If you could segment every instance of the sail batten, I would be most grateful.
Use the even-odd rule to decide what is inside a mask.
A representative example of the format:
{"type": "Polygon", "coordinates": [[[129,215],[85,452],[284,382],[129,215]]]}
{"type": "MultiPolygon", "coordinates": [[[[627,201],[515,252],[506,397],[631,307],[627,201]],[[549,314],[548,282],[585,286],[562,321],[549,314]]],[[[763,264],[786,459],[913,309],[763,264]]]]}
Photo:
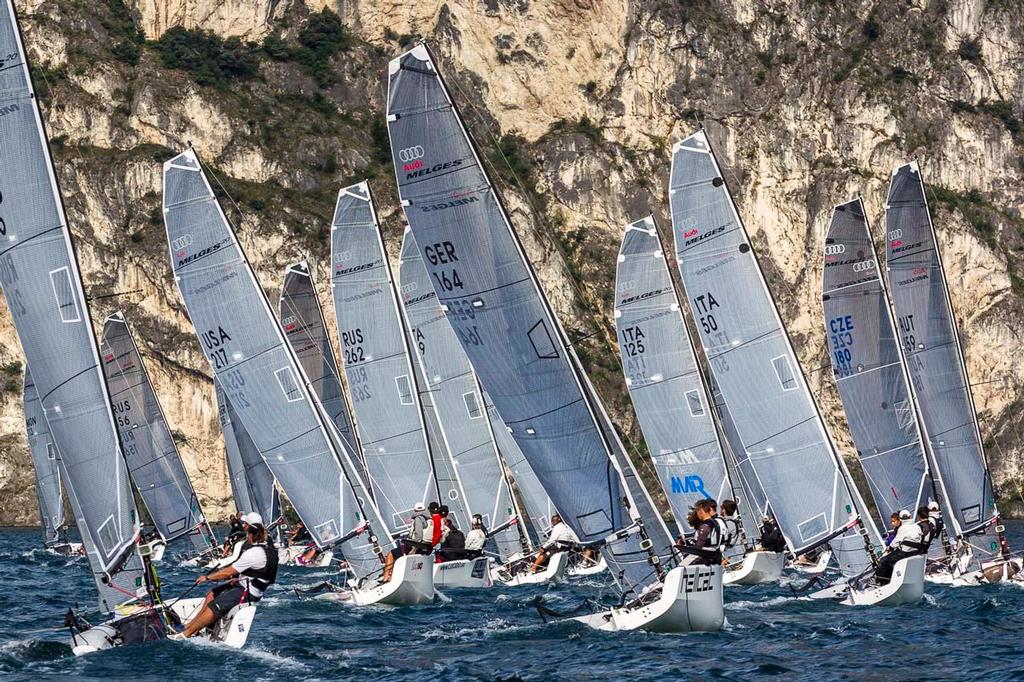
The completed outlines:
{"type": "Polygon", "coordinates": [[[657,584],[659,572],[648,563],[649,554],[639,546],[640,523],[653,544],[653,551],[667,555],[672,538],[636,476],[532,270],[425,45],[420,45],[389,63],[388,125],[400,197],[437,298],[491,401],[565,521],[585,543],[609,540],[601,549],[614,577],[626,591],[657,584]]]}
{"type": "Polygon", "coordinates": [[[872,540],[878,542],[878,534],[828,434],[802,372],[707,137],[702,130],[675,144],[669,189],[677,258],[682,280],[715,385],[728,409],[727,429],[736,430],[729,439],[741,468],[748,465],[794,553],[800,553],[829,541],[846,575],[857,575],[871,566],[871,559],[855,527],[865,525],[872,540]]]}

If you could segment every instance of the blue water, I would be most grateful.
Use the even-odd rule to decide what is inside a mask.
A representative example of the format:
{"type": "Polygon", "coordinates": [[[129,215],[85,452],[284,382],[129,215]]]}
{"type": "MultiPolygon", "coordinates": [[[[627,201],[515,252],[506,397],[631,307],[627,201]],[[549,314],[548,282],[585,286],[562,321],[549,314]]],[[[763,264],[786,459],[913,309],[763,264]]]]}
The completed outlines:
{"type": "MultiPolygon", "coordinates": [[[[295,598],[290,588],[308,586],[331,576],[330,570],[283,567],[277,587],[262,601],[247,647],[239,652],[211,644],[164,642],[138,647],[124,647],[75,659],[60,624],[76,593],[87,608],[95,594],[83,560],[55,557],[40,549],[38,531],[0,528],[0,677],[11,679],[75,676],[94,679],[267,680],[333,679],[486,680],[723,678],[739,680],[781,675],[784,679],[1024,679],[1024,654],[1018,642],[1024,608],[1024,586],[1013,584],[964,588],[928,585],[925,602],[896,608],[857,608],[791,599],[785,585],[727,588],[726,593],[727,627],[720,633],[683,635],[600,633],[572,623],[542,623],[530,601],[541,593],[552,608],[569,610],[587,597],[611,596],[606,582],[592,578],[561,586],[449,591],[453,603],[414,608],[357,608],[295,598]]],[[[164,564],[161,568],[165,599],[189,587],[196,572],[164,564]]],[[[1009,526],[1012,546],[1024,547],[1024,523],[1009,526]]],[[[783,580],[801,585],[805,577],[795,573],[783,580]]]]}

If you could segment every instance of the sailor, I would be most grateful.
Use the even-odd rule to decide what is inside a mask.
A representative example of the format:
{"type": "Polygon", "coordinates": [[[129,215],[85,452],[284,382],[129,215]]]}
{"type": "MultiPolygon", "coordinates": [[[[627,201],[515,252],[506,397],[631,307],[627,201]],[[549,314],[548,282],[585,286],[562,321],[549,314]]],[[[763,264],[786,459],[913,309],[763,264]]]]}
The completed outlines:
{"type": "Polygon", "coordinates": [[[183,632],[171,635],[171,639],[184,639],[193,636],[205,628],[210,626],[241,604],[258,602],[268,587],[276,581],[278,565],[278,551],[268,540],[266,529],[261,522],[248,524],[245,545],[240,556],[233,563],[210,574],[199,576],[196,580],[196,584],[214,581],[227,581],[222,585],[213,588],[206,596],[204,605],[197,616],[188,623],[183,632]]]}
{"type": "Polygon", "coordinates": [[[484,529],[482,517],[477,513],[472,519],[472,527],[465,540],[465,552],[466,558],[472,559],[481,556],[487,539],[486,530],[484,529]]]}
{"type": "Polygon", "coordinates": [[[677,546],[685,555],[681,565],[718,565],[722,563],[722,551],[724,547],[724,524],[717,516],[714,505],[710,499],[701,499],[694,505],[693,510],[698,521],[693,539],[689,542],[677,542],[677,546]]]}
{"type": "Polygon", "coordinates": [[[899,513],[899,524],[895,537],[883,555],[875,572],[876,582],[880,585],[889,584],[894,566],[898,561],[920,553],[921,537],[921,529],[917,524],[912,522],[910,512],[902,509],[899,513]]]}
{"type": "Polygon", "coordinates": [[[776,521],[771,516],[764,516],[760,533],[760,547],[763,551],[774,552],[783,552],[786,548],[786,544],[784,536],[776,521]]]}
{"type": "Polygon", "coordinates": [[[884,538],[884,543],[885,547],[889,547],[897,534],[901,521],[899,512],[893,512],[891,516],[891,526],[884,538]]]}
{"type": "Polygon", "coordinates": [[[741,523],[738,514],[738,504],[733,500],[726,499],[721,502],[721,512],[718,518],[722,526],[723,532],[723,544],[725,549],[731,549],[740,541],[741,533],[741,523]]]}
{"type": "Polygon", "coordinates": [[[455,524],[452,519],[446,517],[445,522],[447,530],[445,537],[441,545],[441,549],[436,553],[438,562],[455,560],[465,558],[466,540],[466,536],[455,524]]]}
{"type": "MultiPolygon", "coordinates": [[[[429,538],[428,531],[429,520],[425,513],[426,509],[421,501],[414,505],[408,533],[403,544],[403,553],[429,555],[432,548],[429,538]]],[[[431,503],[433,507],[437,503],[431,503]]]]}
{"type": "Polygon", "coordinates": [[[937,501],[931,500],[928,505],[929,520],[933,528],[932,539],[940,537],[944,529],[944,523],[939,505],[937,501]]]}
{"type": "Polygon", "coordinates": [[[314,540],[306,528],[301,520],[298,520],[294,528],[288,533],[288,546],[304,545],[314,540]]]}
{"type": "Polygon", "coordinates": [[[935,528],[930,517],[931,510],[926,506],[922,506],[917,511],[917,524],[921,531],[921,539],[919,543],[918,553],[926,554],[930,547],[936,536],[935,528]]]}
{"type": "Polygon", "coordinates": [[[427,526],[425,527],[422,542],[428,543],[433,547],[440,543],[443,521],[440,512],[440,505],[436,502],[432,501],[427,508],[429,512],[429,520],[427,526]]]}
{"type": "Polygon", "coordinates": [[[575,533],[562,520],[558,513],[551,515],[551,528],[547,539],[539,549],[531,569],[531,573],[537,573],[553,554],[571,549],[579,540],[575,533]]]}
{"type": "MultiPolygon", "coordinates": [[[[433,543],[435,547],[444,542],[451,527],[448,523],[448,519],[450,511],[446,505],[439,505],[438,512],[441,520],[440,525],[440,536],[435,539],[433,543]]],[[[435,535],[437,534],[435,530],[435,535]]]]}

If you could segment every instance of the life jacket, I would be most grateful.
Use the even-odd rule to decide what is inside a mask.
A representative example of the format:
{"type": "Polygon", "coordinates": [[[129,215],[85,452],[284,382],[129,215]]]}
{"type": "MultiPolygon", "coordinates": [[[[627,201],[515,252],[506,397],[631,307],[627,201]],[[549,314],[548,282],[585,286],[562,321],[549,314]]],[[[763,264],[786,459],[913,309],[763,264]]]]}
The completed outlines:
{"type": "Polygon", "coordinates": [[[702,529],[706,527],[709,529],[703,546],[689,545],[678,548],[685,554],[691,554],[704,561],[708,565],[718,565],[722,563],[723,531],[723,522],[715,516],[703,521],[697,526],[694,541],[700,536],[702,529]]]}
{"type": "Polygon", "coordinates": [[[932,539],[939,537],[944,529],[944,522],[940,513],[937,513],[933,516],[930,512],[929,517],[929,521],[933,528],[933,532],[932,539]]]}
{"type": "Polygon", "coordinates": [[[739,523],[735,518],[716,516],[715,519],[719,521],[722,527],[722,541],[723,549],[730,549],[734,547],[740,536],[740,527],[739,523]]]}
{"type": "Polygon", "coordinates": [[[247,542],[249,546],[244,548],[243,552],[247,549],[254,547],[258,547],[264,550],[266,558],[266,562],[264,567],[260,569],[249,568],[239,574],[250,578],[252,585],[261,592],[261,596],[276,580],[279,562],[279,557],[277,549],[271,544],[251,544],[247,542]]]}
{"type": "Polygon", "coordinates": [[[905,543],[914,547],[919,553],[926,553],[930,546],[936,535],[935,527],[930,519],[916,521],[921,530],[922,536],[920,541],[916,543],[905,543]]]}

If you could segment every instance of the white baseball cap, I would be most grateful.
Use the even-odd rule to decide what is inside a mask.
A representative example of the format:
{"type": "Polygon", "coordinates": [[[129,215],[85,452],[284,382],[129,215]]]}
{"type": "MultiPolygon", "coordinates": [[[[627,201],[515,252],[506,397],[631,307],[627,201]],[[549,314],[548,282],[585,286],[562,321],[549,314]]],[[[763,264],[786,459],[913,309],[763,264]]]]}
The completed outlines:
{"type": "Polygon", "coordinates": [[[242,522],[249,525],[263,525],[263,520],[260,514],[256,512],[252,512],[245,514],[242,518],[242,522]]]}
{"type": "Polygon", "coordinates": [[[904,509],[899,512],[899,518],[902,520],[908,520],[912,518],[911,514],[908,510],[904,509]]]}
{"type": "Polygon", "coordinates": [[[413,511],[423,511],[426,509],[425,505],[421,502],[416,502],[413,508],[413,511]]]}

